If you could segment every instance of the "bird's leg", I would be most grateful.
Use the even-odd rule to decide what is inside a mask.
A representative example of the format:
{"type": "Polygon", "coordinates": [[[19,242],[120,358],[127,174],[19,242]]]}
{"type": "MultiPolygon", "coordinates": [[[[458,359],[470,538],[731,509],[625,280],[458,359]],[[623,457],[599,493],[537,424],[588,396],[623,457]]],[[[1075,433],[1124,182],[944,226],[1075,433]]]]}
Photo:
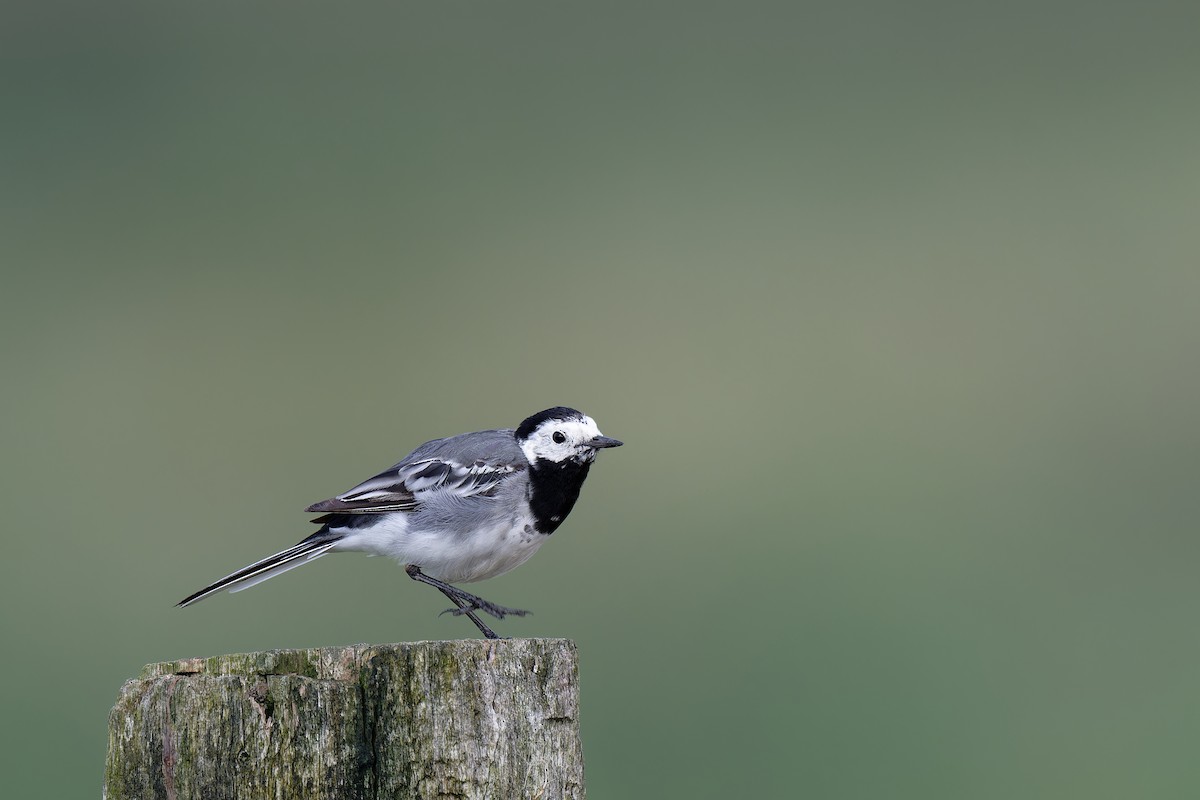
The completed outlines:
{"type": "Polygon", "coordinates": [[[508,615],[525,616],[531,612],[497,605],[423,573],[418,565],[411,564],[406,566],[406,572],[412,579],[434,587],[440,591],[455,604],[456,608],[443,613],[451,613],[457,616],[465,614],[488,639],[501,638],[478,618],[474,611],[481,610],[501,620],[508,615]]]}

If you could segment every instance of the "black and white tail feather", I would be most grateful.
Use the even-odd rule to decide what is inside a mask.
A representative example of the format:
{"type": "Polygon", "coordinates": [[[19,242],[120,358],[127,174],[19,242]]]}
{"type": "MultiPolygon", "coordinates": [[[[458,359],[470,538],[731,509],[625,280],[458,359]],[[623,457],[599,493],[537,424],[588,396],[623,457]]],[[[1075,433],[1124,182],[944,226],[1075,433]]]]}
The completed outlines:
{"type": "Polygon", "coordinates": [[[222,591],[234,593],[244,590],[283,573],[311,562],[328,553],[342,537],[330,538],[324,530],[287,549],[249,565],[233,573],[196,592],[178,603],[178,607],[186,607],[222,591]]]}
{"type": "Polygon", "coordinates": [[[450,613],[467,616],[488,639],[498,636],[474,614],[479,610],[498,618],[529,613],[491,603],[449,584],[482,580],[509,571],[530,558],[569,514],[599,449],[620,446],[620,441],[601,435],[593,419],[571,408],[555,407],[526,418],[518,428],[482,431],[426,442],[389,469],[335,497],[309,506],[307,510],[324,514],[314,520],[322,528],[294,546],[242,568],[182,600],[178,606],[189,606],[222,591],[237,592],[316,560],[330,552],[358,551],[391,557],[406,565],[407,574],[414,580],[434,586],[455,604],[450,613]]]}

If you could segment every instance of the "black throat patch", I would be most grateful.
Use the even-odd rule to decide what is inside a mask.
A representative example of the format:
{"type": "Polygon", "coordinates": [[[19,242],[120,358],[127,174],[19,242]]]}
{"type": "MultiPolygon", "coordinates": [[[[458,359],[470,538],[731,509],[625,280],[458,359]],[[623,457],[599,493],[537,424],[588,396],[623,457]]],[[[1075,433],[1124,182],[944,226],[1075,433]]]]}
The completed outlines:
{"type": "Polygon", "coordinates": [[[535,520],[535,527],[538,532],[549,535],[553,533],[565,519],[572,509],[591,466],[590,462],[580,464],[570,459],[560,463],[553,462],[545,459],[539,459],[530,468],[530,504],[535,520]]]}

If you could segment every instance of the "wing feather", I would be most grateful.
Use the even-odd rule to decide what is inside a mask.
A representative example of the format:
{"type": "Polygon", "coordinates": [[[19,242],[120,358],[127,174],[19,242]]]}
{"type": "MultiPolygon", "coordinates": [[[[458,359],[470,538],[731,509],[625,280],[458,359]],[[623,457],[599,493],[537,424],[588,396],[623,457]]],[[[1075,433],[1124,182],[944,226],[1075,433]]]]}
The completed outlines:
{"type": "Polygon", "coordinates": [[[493,460],[476,460],[466,465],[452,459],[432,457],[403,462],[330,499],[308,506],[307,512],[367,514],[417,510],[424,496],[433,492],[450,492],[461,497],[488,496],[511,475],[524,469],[522,465],[493,460]]]}

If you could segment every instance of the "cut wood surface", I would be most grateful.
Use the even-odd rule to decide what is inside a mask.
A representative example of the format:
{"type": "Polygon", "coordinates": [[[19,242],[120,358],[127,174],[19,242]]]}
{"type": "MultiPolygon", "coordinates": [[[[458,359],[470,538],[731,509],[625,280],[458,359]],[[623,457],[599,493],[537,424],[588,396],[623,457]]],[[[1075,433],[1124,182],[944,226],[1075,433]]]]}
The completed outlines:
{"type": "Polygon", "coordinates": [[[442,641],[273,651],[151,664],[123,687],[111,715],[103,797],[109,800],[156,798],[183,800],[338,798],[498,798],[584,798],[583,764],[578,725],[577,654],[572,641],[556,639],[442,641]]]}

